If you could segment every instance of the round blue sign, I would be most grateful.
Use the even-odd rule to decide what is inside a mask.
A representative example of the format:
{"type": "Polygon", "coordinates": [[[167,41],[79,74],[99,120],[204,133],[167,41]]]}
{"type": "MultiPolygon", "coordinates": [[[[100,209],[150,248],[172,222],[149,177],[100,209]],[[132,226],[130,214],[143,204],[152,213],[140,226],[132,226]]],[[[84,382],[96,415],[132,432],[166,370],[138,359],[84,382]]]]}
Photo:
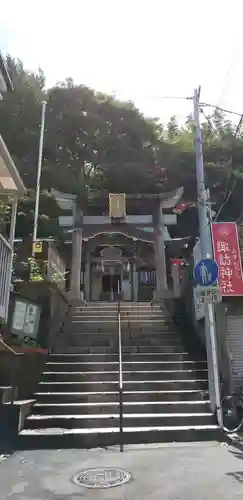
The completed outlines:
{"type": "Polygon", "coordinates": [[[217,263],[212,259],[207,258],[209,259],[204,259],[198,262],[195,267],[194,272],[194,278],[198,285],[203,286],[208,286],[212,285],[217,281],[219,272],[217,263]]]}

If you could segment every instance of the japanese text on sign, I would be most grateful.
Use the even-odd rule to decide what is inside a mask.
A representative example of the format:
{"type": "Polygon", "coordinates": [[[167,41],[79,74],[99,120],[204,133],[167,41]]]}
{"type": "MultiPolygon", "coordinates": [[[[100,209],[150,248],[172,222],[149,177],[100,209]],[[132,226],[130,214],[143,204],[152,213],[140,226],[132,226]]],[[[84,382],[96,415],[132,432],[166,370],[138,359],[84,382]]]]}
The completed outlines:
{"type": "Polygon", "coordinates": [[[199,305],[206,303],[215,303],[220,302],[221,298],[220,290],[218,286],[202,287],[198,286],[200,287],[195,288],[197,301],[199,305]]]}
{"type": "Polygon", "coordinates": [[[222,295],[227,296],[233,295],[231,296],[243,295],[243,280],[241,260],[239,247],[237,227],[235,223],[228,222],[226,223],[212,223],[212,235],[215,259],[219,267],[219,278],[218,280],[222,295]]]}

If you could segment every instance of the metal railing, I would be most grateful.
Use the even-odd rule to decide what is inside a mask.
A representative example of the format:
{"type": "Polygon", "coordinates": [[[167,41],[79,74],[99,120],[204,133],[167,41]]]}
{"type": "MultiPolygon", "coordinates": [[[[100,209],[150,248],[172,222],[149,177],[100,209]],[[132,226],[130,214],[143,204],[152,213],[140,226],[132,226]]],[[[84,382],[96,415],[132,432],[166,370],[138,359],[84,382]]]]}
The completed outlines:
{"type": "MultiPolygon", "coordinates": [[[[11,365],[10,370],[10,375],[11,393],[11,397],[10,402],[12,406],[14,401],[17,387],[15,384],[15,378],[14,373],[15,373],[14,369],[14,365],[11,365]]],[[[2,337],[0,337],[0,343],[2,348],[13,355],[14,357],[16,356],[23,355],[23,353],[19,353],[15,351],[9,346],[5,343],[2,337]]]]}
{"type": "Polygon", "coordinates": [[[6,320],[8,311],[9,299],[11,280],[12,263],[13,251],[10,245],[0,232],[0,318],[6,320]]]}
{"type": "Polygon", "coordinates": [[[118,320],[118,341],[119,363],[119,422],[120,444],[120,452],[123,452],[124,448],[123,435],[123,378],[122,357],[122,341],[121,320],[121,301],[120,303],[121,294],[119,290],[118,291],[118,312],[117,316],[118,320]]]}
{"type": "Polygon", "coordinates": [[[24,353],[19,353],[15,351],[3,341],[3,340],[0,336],[0,344],[3,346],[4,350],[11,352],[14,355],[21,355],[24,353]]]}

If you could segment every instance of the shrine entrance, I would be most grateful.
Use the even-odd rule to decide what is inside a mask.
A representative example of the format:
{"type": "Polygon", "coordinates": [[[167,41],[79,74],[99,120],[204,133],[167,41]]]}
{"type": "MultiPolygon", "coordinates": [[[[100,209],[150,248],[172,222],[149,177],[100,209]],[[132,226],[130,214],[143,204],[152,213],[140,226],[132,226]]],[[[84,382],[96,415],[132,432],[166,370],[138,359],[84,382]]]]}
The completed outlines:
{"type": "Polygon", "coordinates": [[[118,293],[122,291],[123,300],[132,301],[132,279],[129,262],[126,263],[122,262],[106,262],[97,259],[91,263],[90,288],[90,300],[95,301],[116,301],[118,297],[118,293]]]}
{"type": "Polygon", "coordinates": [[[102,293],[106,293],[115,295],[117,293],[121,290],[121,275],[119,274],[111,275],[113,274],[106,274],[102,276],[102,293]]]}

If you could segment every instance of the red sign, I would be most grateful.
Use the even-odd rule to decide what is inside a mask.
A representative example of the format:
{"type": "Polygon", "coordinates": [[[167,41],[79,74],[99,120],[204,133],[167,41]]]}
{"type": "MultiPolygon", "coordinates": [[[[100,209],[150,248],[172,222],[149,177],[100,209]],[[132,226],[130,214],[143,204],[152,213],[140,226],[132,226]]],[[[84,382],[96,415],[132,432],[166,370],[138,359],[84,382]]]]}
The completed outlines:
{"type": "Polygon", "coordinates": [[[241,260],[239,245],[237,226],[235,223],[227,222],[222,223],[212,223],[212,236],[215,260],[219,267],[219,285],[223,296],[236,296],[243,295],[243,278],[241,260]]]}

